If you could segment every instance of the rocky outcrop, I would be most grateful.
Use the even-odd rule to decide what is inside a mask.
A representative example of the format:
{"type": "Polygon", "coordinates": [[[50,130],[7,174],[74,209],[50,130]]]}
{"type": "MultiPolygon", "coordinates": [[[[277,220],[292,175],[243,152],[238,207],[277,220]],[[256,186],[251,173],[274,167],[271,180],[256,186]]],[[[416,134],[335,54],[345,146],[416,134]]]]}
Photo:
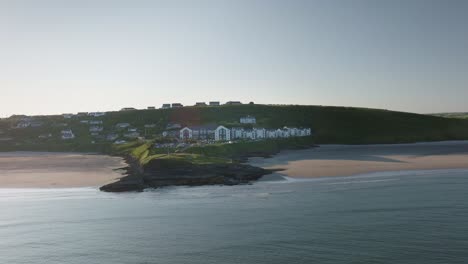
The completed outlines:
{"type": "Polygon", "coordinates": [[[141,191],[146,188],[156,188],[168,186],[189,186],[212,185],[232,185],[245,184],[257,180],[263,176],[272,173],[272,171],[248,165],[236,163],[228,164],[220,164],[198,165],[180,162],[173,162],[166,160],[159,160],[155,159],[142,168],[134,163],[128,163],[138,168],[129,168],[126,176],[122,178],[118,181],[101,187],[100,190],[110,192],[141,191]]]}

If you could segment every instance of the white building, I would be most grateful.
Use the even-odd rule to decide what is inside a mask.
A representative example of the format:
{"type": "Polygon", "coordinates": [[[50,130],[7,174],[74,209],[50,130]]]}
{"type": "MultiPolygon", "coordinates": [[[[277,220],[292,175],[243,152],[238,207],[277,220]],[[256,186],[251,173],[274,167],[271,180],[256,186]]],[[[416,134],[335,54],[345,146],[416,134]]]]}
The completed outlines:
{"type": "MultiPolygon", "coordinates": [[[[205,125],[203,126],[199,126],[185,127],[178,132],[178,137],[183,140],[192,139],[200,140],[207,139],[213,139],[216,141],[227,141],[240,139],[257,140],[283,138],[296,137],[311,136],[311,128],[296,128],[294,127],[290,128],[286,127],[275,129],[255,128],[251,129],[247,129],[240,127],[226,128],[228,127],[213,125],[205,125]]],[[[167,131],[165,131],[162,136],[167,136],[167,131]]]]}
{"type": "Polygon", "coordinates": [[[240,123],[243,124],[256,124],[256,118],[252,116],[249,115],[245,117],[241,117],[240,119],[240,123]]]}
{"type": "Polygon", "coordinates": [[[256,139],[256,135],[255,130],[243,130],[242,137],[244,139],[250,139],[252,140],[256,139]]]}
{"type": "Polygon", "coordinates": [[[103,131],[103,127],[101,126],[93,126],[89,128],[89,131],[93,133],[97,132],[101,132],[103,131]]]}
{"type": "Polygon", "coordinates": [[[192,129],[188,127],[184,127],[184,128],[180,130],[180,139],[185,139],[183,140],[192,139],[193,137],[193,131],[192,129]]]}
{"type": "Polygon", "coordinates": [[[215,131],[215,141],[227,141],[231,140],[231,131],[227,128],[223,126],[218,126],[215,131]]]}
{"type": "Polygon", "coordinates": [[[179,131],[179,138],[184,140],[191,139],[214,139],[215,133],[215,131],[218,126],[213,124],[196,126],[185,127],[179,131]]]}
{"type": "Polygon", "coordinates": [[[180,129],[182,126],[180,124],[176,123],[169,123],[166,125],[166,129],[168,130],[175,129],[180,129]]]}
{"type": "Polygon", "coordinates": [[[266,133],[266,138],[276,138],[278,137],[277,132],[275,129],[267,129],[265,135],[266,133]]]}
{"type": "Polygon", "coordinates": [[[101,120],[93,120],[89,121],[89,124],[92,125],[98,125],[103,124],[103,121],[101,120]]]}
{"type": "Polygon", "coordinates": [[[231,139],[238,139],[242,138],[243,128],[235,127],[236,128],[231,128],[231,139]]]}
{"type": "Polygon", "coordinates": [[[262,128],[256,128],[255,130],[254,128],[255,134],[256,139],[262,139],[266,138],[266,129],[262,128]]]}
{"type": "Polygon", "coordinates": [[[128,123],[118,123],[117,125],[116,123],[116,128],[121,129],[129,127],[131,125],[128,123]]]}
{"type": "Polygon", "coordinates": [[[61,138],[64,140],[74,139],[75,137],[75,136],[72,131],[71,129],[66,129],[68,130],[62,130],[61,133],[61,138]]]}

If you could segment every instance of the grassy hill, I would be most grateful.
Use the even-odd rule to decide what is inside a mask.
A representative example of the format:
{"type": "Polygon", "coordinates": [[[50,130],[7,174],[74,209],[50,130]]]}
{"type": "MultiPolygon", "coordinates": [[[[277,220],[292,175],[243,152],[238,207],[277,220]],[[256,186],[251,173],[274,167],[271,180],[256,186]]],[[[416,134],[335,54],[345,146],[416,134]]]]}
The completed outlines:
{"type": "MultiPolygon", "coordinates": [[[[34,120],[43,122],[43,126],[36,128],[12,129],[20,119],[16,117],[0,120],[0,150],[94,151],[105,152],[111,151],[111,143],[103,139],[96,139],[90,136],[88,124],[81,123],[82,120],[102,120],[104,128],[103,134],[120,132],[114,127],[118,123],[129,123],[140,131],[141,135],[149,139],[157,138],[161,132],[165,130],[168,123],[179,123],[183,125],[195,125],[211,123],[221,124],[227,126],[239,126],[239,117],[251,114],[257,118],[257,126],[268,128],[277,128],[285,126],[296,127],[311,127],[314,133],[313,140],[319,144],[353,144],[396,143],[426,141],[457,140],[468,139],[468,120],[374,109],[342,107],[306,106],[241,105],[239,106],[202,107],[189,107],[159,110],[144,110],[121,112],[109,112],[105,116],[96,118],[84,116],[71,119],[65,119],[61,116],[44,116],[34,117],[34,120]],[[60,130],[64,128],[72,128],[78,138],[65,142],[59,138],[60,130]],[[54,137],[43,139],[37,138],[46,133],[51,133],[54,137]],[[147,124],[155,124],[152,128],[143,128],[147,124]],[[7,138],[12,138],[12,140],[1,140],[7,138]]],[[[193,152],[202,153],[203,151],[194,148],[193,152]]],[[[222,150],[212,150],[218,152],[222,150]]]]}
{"type": "Polygon", "coordinates": [[[188,107],[177,109],[132,111],[128,112],[116,112],[108,114],[105,118],[107,123],[113,123],[127,121],[140,127],[147,123],[157,123],[156,131],[164,129],[165,124],[169,122],[193,125],[211,123],[215,123],[230,126],[237,126],[240,116],[251,115],[257,117],[257,126],[268,128],[276,128],[284,126],[311,127],[314,131],[315,142],[320,143],[363,144],[378,143],[395,143],[425,141],[450,140],[468,139],[468,120],[459,120],[433,116],[374,109],[342,107],[306,106],[243,105],[239,106],[203,107],[188,107]]]}

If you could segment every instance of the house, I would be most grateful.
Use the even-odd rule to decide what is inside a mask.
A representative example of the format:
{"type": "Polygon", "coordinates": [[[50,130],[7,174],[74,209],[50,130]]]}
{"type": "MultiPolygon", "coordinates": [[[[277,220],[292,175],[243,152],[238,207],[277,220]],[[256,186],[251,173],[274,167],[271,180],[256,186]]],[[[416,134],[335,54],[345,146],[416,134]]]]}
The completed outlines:
{"type": "Polygon", "coordinates": [[[175,129],[180,129],[182,126],[180,124],[176,123],[169,123],[166,125],[166,129],[168,130],[175,129]]]}
{"type": "Polygon", "coordinates": [[[73,118],[74,115],[72,114],[63,114],[63,116],[65,119],[69,119],[73,118]]]}
{"type": "Polygon", "coordinates": [[[251,129],[247,129],[249,130],[243,130],[242,134],[242,138],[245,139],[252,139],[252,140],[256,139],[256,135],[255,130],[251,129]]]}
{"type": "Polygon", "coordinates": [[[117,125],[116,123],[116,128],[118,129],[122,129],[127,128],[131,125],[128,123],[118,123],[117,125]]]}
{"type": "Polygon", "coordinates": [[[110,135],[109,133],[106,137],[106,140],[110,141],[114,141],[115,140],[119,137],[118,134],[112,133],[110,135]]]}
{"type": "Polygon", "coordinates": [[[162,132],[162,136],[165,137],[176,138],[180,137],[180,132],[176,130],[169,130],[171,131],[166,131],[162,132]]]}
{"type": "Polygon", "coordinates": [[[115,144],[124,144],[128,141],[122,140],[118,140],[113,143],[115,144]]]}
{"type": "Polygon", "coordinates": [[[101,117],[106,115],[106,113],[102,112],[91,112],[87,115],[95,117],[101,117]]]}
{"type": "Polygon", "coordinates": [[[178,108],[183,107],[183,105],[179,103],[172,103],[172,108],[178,108]]]}
{"type": "Polygon", "coordinates": [[[241,105],[243,104],[239,101],[229,101],[224,104],[226,105],[241,105]]]}
{"type": "Polygon", "coordinates": [[[126,107],[124,108],[123,108],[119,111],[131,111],[138,110],[132,107],[126,107]]]}
{"type": "Polygon", "coordinates": [[[254,129],[255,133],[255,138],[258,139],[265,139],[266,137],[266,129],[262,128],[256,128],[254,129]]]}
{"type": "Polygon", "coordinates": [[[241,117],[240,119],[240,123],[243,124],[256,124],[256,118],[252,116],[249,115],[245,117],[241,117]]]}
{"type": "Polygon", "coordinates": [[[93,120],[89,121],[89,124],[92,125],[99,125],[103,124],[103,121],[101,120],[93,120]]]}
{"type": "Polygon", "coordinates": [[[144,128],[155,128],[156,126],[156,124],[146,124],[145,123],[144,128]]]}
{"type": "Polygon", "coordinates": [[[209,104],[209,106],[220,106],[220,102],[218,101],[210,101],[209,104]]]}
{"type": "Polygon", "coordinates": [[[171,104],[163,104],[161,108],[163,109],[167,109],[171,108],[171,104]]]}
{"type": "Polygon", "coordinates": [[[195,106],[206,106],[208,105],[204,102],[196,102],[195,106]]]}
{"type": "Polygon", "coordinates": [[[31,122],[30,123],[30,127],[37,128],[37,127],[41,127],[43,126],[43,122],[39,121],[33,121],[31,122]]]}
{"type": "Polygon", "coordinates": [[[289,130],[289,135],[292,137],[298,136],[299,132],[299,129],[294,127],[292,128],[288,128],[289,130]]]}
{"type": "Polygon", "coordinates": [[[93,133],[97,132],[101,132],[103,131],[103,127],[101,126],[93,126],[89,128],[89,131],[93,133]]]}
{"type": "Polygon", "coordinates": [[[265,131],[265,134],[266,138],[273,138],[273,139],[278,137],[277,132],[275,129],[269,129],[265,131]]]}
{"type": "Polygon", "coordinates": [[[243,128],[237,127],[233,128],[231,128],[231,139],[238,139],[242,138],[242,136],[243,128]]]}
{"type": "Polygon", "coordinates": [[[231,140],[231,131],[227,128],[223,126],[218,126],[215,130],[215,141],[227,141],[231,140]]]}
{"type": "Polygon", "coordinates": [[[94,137],[99,136],[99,132],[94,132],[90,133],[90,135],[94,137]]]}
{"type": "Polygon", "coordinates": [[[18,123],[17,122],[16,128],[26,128],[31,126],[31,122],[27,121],[22,121],[18,123]]]}
{"type": "Polygon", "coordinates": [[[149,106],[148,105],[147,110],[154,110],[157,109],[153,106],[149,106]]]}
{"type": "Polygon", "coordinates": [[[71,129],[66,129],[68,130],[62,130],[61,133],[61,138],[64,140],[74,139],[75,137],[75,136],[72,131],[71,129]]]}
{"type": "Polygon", "coordinates": [[[188,127],[184,127],[184,128],[180,130],[180,139],[186,140],[188,139],[192,139],[193,137],[193,131],[192,129],[188,127]]]}
{"type": "Polygon", "coordinates": [[[52,136],[52,134],[50,133],[46,134],[42,134],[37,137],[40,139],[45,139],[53,137],[52,136]]]}
{"type": "Polygon", "coordinates": [[[186,127],[185,127],[179,131],[179,138],[184,140],[191,139],[214,139],[215,133],[215,131],[218,126],[214,124],[210,124],[206,125],[186,127]]]}
{"type": "Polygon", "coordinates": [[[132,139],[136,139],[136,138],[140,137],[140,133],[133,131],[134,132],[129,132],[125,134],[124,133],[124,137],[132,139]]]}
{"type": "Polygon", "coordinates": [[[80,123],[85,124],[89,124],[89,120],[81,120],[80,123]]]}
{"type": "Polygon", "coordinates": [[[298,136],[311,136],[311,128],[300,128],[302,129],[298,129],[298,133],[301,134],[298,136]]]}
{"type": "Polygon", "coordinates": [[[130,128],[129,127],[128,132],[138,132],[138,129],[136,128],[130,128]]]}

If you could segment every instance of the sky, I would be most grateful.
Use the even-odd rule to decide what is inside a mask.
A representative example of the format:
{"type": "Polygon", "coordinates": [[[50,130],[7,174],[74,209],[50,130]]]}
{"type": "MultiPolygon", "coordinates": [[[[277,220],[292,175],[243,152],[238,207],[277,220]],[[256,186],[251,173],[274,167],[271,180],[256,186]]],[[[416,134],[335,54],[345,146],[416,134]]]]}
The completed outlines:
{"type": "Polygon", "coordinates": [[[468,1],[398,0],[325,0],[321,1],[277,0],[167,0],[0,0],[0,118],[15,114],[56,114],[83,111],[108,111],[128,107],[143,108],[178,102],[189,106],[198,101],[238,101],[273,104],[337,105],[378,108],[421,113],[468,111],[468,1]]]}

